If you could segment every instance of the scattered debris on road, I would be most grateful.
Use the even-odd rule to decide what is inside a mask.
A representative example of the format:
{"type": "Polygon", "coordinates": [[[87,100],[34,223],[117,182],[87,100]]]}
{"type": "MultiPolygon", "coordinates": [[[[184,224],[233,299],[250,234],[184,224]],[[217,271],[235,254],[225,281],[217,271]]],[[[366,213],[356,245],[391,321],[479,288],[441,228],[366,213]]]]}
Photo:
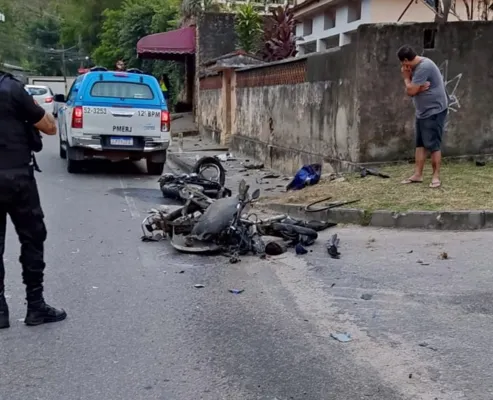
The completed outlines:
{"type": "Polygon", "coordinates": [[[249,187],[244,180],[240,182],[237,195],[222,190],[223,186],[215,181],[219,188],[215,193],[218,198],[206,193],[206,189],[211,182],[199,175],[194,176],[194,182],[201,182],[201,185],[190,183],[186,179],[176,180],[174,174],[165,174],[159,181],[164,193],[163,181],[167,192],[172,191],[167,184],[172,181],[178,194],[185,204],[171,213],[167,208],[155,209],[142,221],[143,241],[152,241],[169,238],[172,246],[178,251],[186,253],[209,253],[222,252],[229,255],[231,263],[240,262],[240,256],[252,253],[263,258],[267,255],[279,255],[286,251],[288,246],[296,248],[297,254],[306,254],[304,247],[312,245],[318,237],[318,232],[338,224],[316,220],[306,221],[292,218],[283,214],[262,220],[254,213],[249,214],[250,207],[260,198],[260,189],[255,190],[250,196],[249,187]]]}
{"type": "Polygon", "coordinates": [[[236,295],[240,294],[244,292],[244,289],[230,289],[229,292],[236,295]]]}
{"type": "Polygon", "coordinates": [[[250,163],[248,164],[244,164],[244,168],[248,169],[249,170],[263,169],[264,168],[264,164],[262,163],[254,164],[256,163],[250,163]]]}
{"type": "Polygon", "coordinates": [[[308,250],[307,250],[303,247],[301,243],[297,243],[295,247],[295,251],[297,255],[303,255],[308,253],[308,250]]]}
{"type": "Polygon", "coordinates": [[[348,333],[331,333],[330,336],[334,339],[340,342],[348,342],[352,341],[351,335],[348,333]]]}
{"type": "Polygon", "coordinates": [[[367,294],[362,294],[360,298],[363,300],[370,300],[374,297],[372,296],[374,295],[370,294],[365,293],[367,294]]]}
{"type": "Polygon", "coordinates": [[[233,161],[237,159],[232,155],[232,154],[228,152],[228,153],[222,154],[215,156],[222,162],[233,161]]]}
{"type": "Polygon", "coordinates": [[[338,250],[338,246],[340,242],[340,240],[337,235],[338,234],[334,234],[328,242],[327,244],[327,248],[329,256],[334,259],[339,259],[341,254],[338,250]]]}
{"type": "Polygon", "coordinates": [[[442,252],[439,257],[440,259],[445,260],[449,259],[448,253],[446,252],[442,252]]]}
{"type": "Polygon", "coordinates": [[[198,289],[201,288],[205,288],[205,285],[201,284],[195,284],[194,287],[198,289]]]}
{"type": "Polygon", "coordinates": [[[363,178],[367,176],[374,176],[386,179],[390,178],[390,175],[381,172],[376,169],[361,167],[360,174],[361,178],[363,178]]]}
{"type": "Polygon", "coordinates": [[[426,342],[419,343],[419,346],[425,348],[427,348],[433,351],[438,351],[438,349],[429,345],[427,342],[426,342]]]}

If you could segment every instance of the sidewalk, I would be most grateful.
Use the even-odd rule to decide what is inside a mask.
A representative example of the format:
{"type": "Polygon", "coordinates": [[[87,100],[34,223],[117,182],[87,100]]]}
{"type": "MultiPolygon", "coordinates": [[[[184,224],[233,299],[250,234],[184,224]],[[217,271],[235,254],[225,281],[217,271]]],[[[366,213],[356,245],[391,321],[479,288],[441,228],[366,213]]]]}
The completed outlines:
{"type": "MultiPolygon", "coordinates": [[[[226,186],[235,193],[241,179],[244,179],[250,186],[252,190],[260,188],[262,197],[277,197],[286,192],[285,188],[291,178],[279,174],[266,168],[262,168],[248,169],[248,167],[261,164],[252,159],[248,159],[243,157],[239,157],[235,154],[230,154],[233,156],[231,160],[221,162],[226,171],[226,186]]],[[[198,136],[189,136],[191,137],[174,138],[173,143],[168,152],[168,161],[183,171],[189,173],[192,169],[198,159],[207,156],[213,156],[226,155],[229,151],[227,147],[222,146],[209,139],[198,136]]]]}
{"type": "Polygon", "coordinates": [[[193,120],[193,113],[175,113],[171,114],[172,134],[173,138],[177,138],[181,134],[184,136],[192,136],[198,134],[198,129],[196,125],[193,120]]]}

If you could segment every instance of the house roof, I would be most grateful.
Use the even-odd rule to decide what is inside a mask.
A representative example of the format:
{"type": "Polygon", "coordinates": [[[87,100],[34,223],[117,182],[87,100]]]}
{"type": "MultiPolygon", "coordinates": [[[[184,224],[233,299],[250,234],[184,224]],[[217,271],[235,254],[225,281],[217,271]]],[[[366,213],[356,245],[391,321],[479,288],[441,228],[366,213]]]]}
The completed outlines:
{"type": "Polygon", "coordinates": [[[157,55],[190,55],[195,54],[196,43],[195,38],[195,27],[191,26],[171,31],[154,34],[146,36],[140,39],[137,44],[137,52],[139,57],[154,57],[157,55]]]}
{"type": "Polygon", "coordinates": [[[233,52],[208,60],[202,63],[202,67],[212,70],[217,70],[231,68],[243,68],[252,65],[256,65],[265,63],[262,59],[252,54],[250,54],[242,50],[238,50],[233,52]]]}

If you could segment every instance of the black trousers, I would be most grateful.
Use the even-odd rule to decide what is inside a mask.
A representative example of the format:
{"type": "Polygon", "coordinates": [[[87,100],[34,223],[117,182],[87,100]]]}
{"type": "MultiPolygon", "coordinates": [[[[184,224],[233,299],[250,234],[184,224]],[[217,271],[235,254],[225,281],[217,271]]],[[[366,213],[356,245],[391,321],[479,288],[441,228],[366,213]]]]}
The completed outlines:
{"type": "Polygon", "coordinates": [[[5,244],[7,215],[9,215],[15,228],[21,244],[21,254],[19,260],[23,269],[22,273],[23,281],[26,286],[27,302],[39,302],[42,298],[44,271],[45,266],[44,259],[44,245],[47,235],[44,218],[34,174],[31,168],[13,170],[0,170],[0,293],[4,288],[5,269],[3,259],[5,244]]]}

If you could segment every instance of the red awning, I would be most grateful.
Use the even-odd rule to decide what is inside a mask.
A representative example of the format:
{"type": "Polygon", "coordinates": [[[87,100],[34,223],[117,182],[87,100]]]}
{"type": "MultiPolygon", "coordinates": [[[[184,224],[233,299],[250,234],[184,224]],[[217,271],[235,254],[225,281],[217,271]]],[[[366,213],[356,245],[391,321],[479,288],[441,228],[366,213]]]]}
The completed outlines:
{"type": "Polygon", "coordinates": [[[137,52],[140,57],[155,57],[161,55],[182,55],[195,54],[195,27],[186,27],[180,29],[146,36],[140,39],[137,44],[137,52]]]}

